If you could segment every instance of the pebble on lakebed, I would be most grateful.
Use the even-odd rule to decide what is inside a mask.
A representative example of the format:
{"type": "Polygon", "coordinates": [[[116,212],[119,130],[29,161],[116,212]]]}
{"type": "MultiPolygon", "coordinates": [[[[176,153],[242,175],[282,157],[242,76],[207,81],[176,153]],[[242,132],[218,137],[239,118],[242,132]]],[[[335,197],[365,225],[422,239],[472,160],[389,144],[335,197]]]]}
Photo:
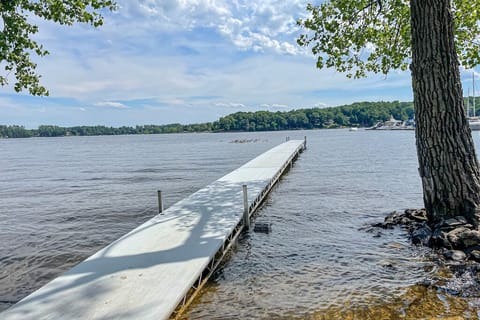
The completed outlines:
{"type": "Polygon", "coordinates": [[[408,232],[413,244],[427,246],[435,249],[439,249],[441,254],[447,259],[455,261],[464,261],[468,260],[476,262],[480,262],[480,231],[476,229],[467,220],[464,216],[457,216],[440,222],[433,225],[429,224],[425,209],[408,209],[403,212],[399,212],[395,211],[387,215],[384,222],[375,224],[372,226],[386,229],[390,229],[397,225],[405,228],[408,232]]]}

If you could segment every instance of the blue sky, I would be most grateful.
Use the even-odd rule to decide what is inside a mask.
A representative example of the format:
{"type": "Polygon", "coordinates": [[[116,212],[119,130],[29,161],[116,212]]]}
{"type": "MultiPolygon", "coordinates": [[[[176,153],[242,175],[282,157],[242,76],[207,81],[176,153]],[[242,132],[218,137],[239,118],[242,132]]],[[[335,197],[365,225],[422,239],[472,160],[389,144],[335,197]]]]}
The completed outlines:
{"type": "MultiPolygon", "coordinates": [[[[24,93],[16,94],[11,87],[0,88],[0,124],[17,124],[32,128],[42,124],[53,124],[65,126],[82,125],[102,125],[115,126],[144,124],[189,123],[212,121],[221,116],[238,111],[272,110],[278,111],[319,106],[333,106],[361,101],[395,100],[412,101],[410,72],[393,72],[387,76],[376,75],[360,80],[351,80],[333,70],[319,70],[315,68],[315,59],[305,50],[297,47],[295,40],[300,31],[294,21],[305,16],[307,0],[259,0],[118,0],[118,12],[105,14],[105,25],[97,29],[81,25],[66,27],[39,20],[40,32],[34,37],[50,51],[50,56],[35,59],[43,83],[50,91],[50,97],[31,97],[24,93]]],[[[471,74],[464,72],[464,87],[471,87],[471,74]]]]}

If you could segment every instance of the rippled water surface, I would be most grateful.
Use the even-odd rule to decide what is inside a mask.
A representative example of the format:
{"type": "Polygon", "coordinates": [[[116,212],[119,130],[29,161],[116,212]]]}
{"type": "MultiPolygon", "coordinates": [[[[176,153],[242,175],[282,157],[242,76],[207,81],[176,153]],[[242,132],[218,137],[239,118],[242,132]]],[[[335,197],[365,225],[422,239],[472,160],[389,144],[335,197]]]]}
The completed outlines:
{"type": "Polygon", "coordinates": [[[268,234],[250,232],[242,237],[230,258],[186,313],[185,318],[258,318],[365,319],[416,318],[424,316],[448,316],[475,317],[476,310],[471,301],[454,298],[414,285],[430,275],[434,269],[424,251],[410,247],[401,230],[372,233],[363,229],[368,224],[379,221],[390,211],[422,206],[420,181],[417,175],[417,166],[413,132],[390,132],[331,130],[265,133],[203,134],[45,138],[0,140],[0,310],[4,309],[93,253],[156,214],[156,189],[163,190],[167,207],[241,165],[255,156],[284,141],[287,135],[293,138],[308,137],[308,150],[302,154],[291,171],[284,176],[257,217],[257,221],[272,223],[272,232],[268,234]],[[257,141],[246,143],[231,143],[243,139],[257,141]]]}

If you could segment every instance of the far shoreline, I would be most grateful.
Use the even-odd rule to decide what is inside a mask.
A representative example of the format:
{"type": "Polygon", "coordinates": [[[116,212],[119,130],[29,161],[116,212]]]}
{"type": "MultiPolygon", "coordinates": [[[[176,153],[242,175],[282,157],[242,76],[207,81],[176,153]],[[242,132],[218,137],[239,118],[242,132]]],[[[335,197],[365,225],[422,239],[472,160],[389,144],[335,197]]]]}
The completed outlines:
{"type": "Polygon", "coordinates": [[[149,124],[145,125],[110,127],[103,125],[77,126],[65,127],[54,125],[41,125],[36,129],[28,129],[20,125],[0,125],[0,138],[58,137],[63,136],[94,136],[117,135],[156,134],[185,133],[248,132],[270,132],[300,130],[331,129],[344,128],[368,128],[380,122],[384,122],[392,118],[404,121],[414,118],[413,102],[404,102],[394,101],[392,102],[360,102],[344,106],[321,108],[298,109],[282,112],[261,111],[249,112],[238,112],[221,117],[217,121],[191,124],[185,124],[175,123],[160,125],[149,124]]]}

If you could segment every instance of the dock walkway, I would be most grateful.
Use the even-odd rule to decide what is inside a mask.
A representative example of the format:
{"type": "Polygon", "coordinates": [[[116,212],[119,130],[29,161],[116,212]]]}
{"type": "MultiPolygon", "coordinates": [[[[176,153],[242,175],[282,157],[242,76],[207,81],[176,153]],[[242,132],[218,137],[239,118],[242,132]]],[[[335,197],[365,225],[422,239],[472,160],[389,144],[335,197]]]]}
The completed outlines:
{"type": "Polygon", "coordinates": [[[193,298],[198,290],[213,272],[243,227],[242,217],[244,210],[242,186],[247,185],[249,216],[253,213],[285,170],[305,147],[304,140],[290,140],[273,148],[211,184],[175,204],[106,247],[0,314],[0,319],[167,319],[187,305],[193,298]]]}

